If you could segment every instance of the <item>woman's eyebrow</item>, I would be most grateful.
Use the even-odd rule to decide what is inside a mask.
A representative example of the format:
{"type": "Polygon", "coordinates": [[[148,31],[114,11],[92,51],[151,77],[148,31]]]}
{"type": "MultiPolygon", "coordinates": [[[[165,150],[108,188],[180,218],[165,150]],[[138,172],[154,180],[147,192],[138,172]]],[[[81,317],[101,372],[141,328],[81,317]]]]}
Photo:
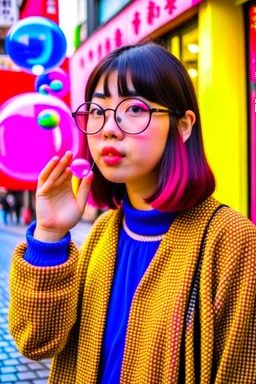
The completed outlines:
{"type": "MultiPolygon", "coordinates": [[[[96,97],[97,98],[106,99],[106,97],[104,93],[98,92],[94,92],[92,96],[92,98],[96,97]]],[[[140,96],[136,90],[128,90],[128,95],[126,96],[140,96]]]]}
{"type": "Polygon", "coordinates": [[[98,98],[105,99],[105,95],[102,93],[98,92],[94,92],[92,96],[92,98],[97,97],[98,98]]]}

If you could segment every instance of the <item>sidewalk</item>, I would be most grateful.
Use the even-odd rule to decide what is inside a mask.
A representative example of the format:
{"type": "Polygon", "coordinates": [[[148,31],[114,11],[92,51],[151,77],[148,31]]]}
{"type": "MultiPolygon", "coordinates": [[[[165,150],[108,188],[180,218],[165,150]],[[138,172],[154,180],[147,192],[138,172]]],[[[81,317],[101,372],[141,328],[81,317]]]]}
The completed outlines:
{"type": "MultiPolygon", "coordinates": [[[[75,227],[71,229],[71,237],[74,242],[80,247],[85,240],[89,233],[91,229],[92,225],[93,224],[86,221],[82,220],[75,226],[75,227]]],[[[28,225],[22,224],[18,225],[14,224],[4,225],[0,222],[0,229],[2,232],[6,232],[10,233],[15,234],[24,238],[25,240],[25,236],[28,225]]]]}

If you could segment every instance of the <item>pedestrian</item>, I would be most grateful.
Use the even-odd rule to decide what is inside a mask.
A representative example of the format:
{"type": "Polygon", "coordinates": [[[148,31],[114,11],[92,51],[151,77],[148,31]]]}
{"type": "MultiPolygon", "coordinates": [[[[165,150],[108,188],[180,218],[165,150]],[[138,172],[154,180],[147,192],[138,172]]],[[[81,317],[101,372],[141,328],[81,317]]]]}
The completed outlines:
{"type": "Polygon", "coordinates": [[[0,193],[0,206],[2,214],[2,220],[4,225],[7,225],[9,221],[9,217],[11,214],[11,208],[8,202],[6,192],[3,188],[1,188],[0,193]]]}
{"type": "Polygon", "coordinates": [[[21,215],[23,203],[22,199],[23,201],[23,196],[21,192],[17,192],[16,194],[15,203],[14,209],[16,218],[16,224],[18,224],[18,226],[21,222],[21,215]]]}
{"type": "Polygon", "coordinates": [[[33,360],[37,360],[53,357],[49,383],[75,384],[125,384],[197,383],[204,384],[251,384],[256,382],[256,228],[249,219],[214,199],[215,179],[204,154],[199,110],[193,85],[185,68],[180,61],[159,44],[152,42],[145,42],[135,46],[121,47],[104,58],[92,72],[87,83],[84,102],[73,115],[79,128],[84,132],[87,139],[87,157],[94,169],[81,181],[77,194],[73,194],[71,179],[72,152],[68,151],[63,157],[53,157],[41,172],[36,193],[36,221],[29,226],[26,236],[27,242],[16,247],[11,272],[11,299],[9,316],[10,330],[22,354],[33,360]],[[71,240],[70,229],[78,223],[83,213],[89,192],[97,207],[109,207],[95,222],[80,252],[71,240]]]}
{"type": "Polygon", "coordinates": [[[15,207],[16,201],[15,197],[12,193],[8,192],[6,196],[6,199],[8,203],[9,207],[9,215],[11,224],[15,223],[14,222],[13,217],[15,211],[15,207]]]}

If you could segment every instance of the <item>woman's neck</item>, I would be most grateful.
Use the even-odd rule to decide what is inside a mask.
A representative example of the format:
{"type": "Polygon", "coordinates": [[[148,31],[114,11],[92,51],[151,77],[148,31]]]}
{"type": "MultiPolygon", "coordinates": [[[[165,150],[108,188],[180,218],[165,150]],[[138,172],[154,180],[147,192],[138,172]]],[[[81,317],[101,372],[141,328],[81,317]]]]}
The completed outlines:
{"type": "Polygon", "coordinates": [[[128,196],[131,204],[135,209],[142,210],[151,210],[153,209],[151,205],[145,202],[145,198],[149,197],[153,192],[152,188],[147,188],[143,190],[136,190],[128,186],[126,186],[128,196]]]}

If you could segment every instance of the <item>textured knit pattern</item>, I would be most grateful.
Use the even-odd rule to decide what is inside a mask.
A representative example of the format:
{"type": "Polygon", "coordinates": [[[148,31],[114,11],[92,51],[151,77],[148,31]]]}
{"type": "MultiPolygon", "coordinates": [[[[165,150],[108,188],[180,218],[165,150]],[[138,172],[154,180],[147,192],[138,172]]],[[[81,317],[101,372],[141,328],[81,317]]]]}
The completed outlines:
{"type": "MultiPolygon", "coordinates": [[[[27,245],[21,244],[16,248],[11,273],[11,302],[9,314],[10,329],[22,354],[32,359],[38,360],[54,356],[49,384],[96,384],[104,327],[114,271],[119,229],[122,223],[123,211],[119,210],[106,212],[95,224],[79,255],[75,246],[71,241],[69,260],[58,267],[37,267],[30,265],[22,259],[27,245]]],[[[185,384],[195,384],[194,360],[194,319],[184,328],[187,307],[204,230],[213,212],[219,204],[215,199],[209,198],[199,206],[179,214],[174,221],[140,282],[133,299],[129,317],[121,377],[121,384],[178,384],[181,341],[185,332],[185,384]]],[[[228,208],[223,208],[214,218],[209,228],[201,272],[199,296],[200,302],[201,349],[201,373],[200,384],[211,384],[212,362],[215,356],[217,367],[213,384],[256,384],[256,372],[256,228],[248,219],[228,208]]]]}

